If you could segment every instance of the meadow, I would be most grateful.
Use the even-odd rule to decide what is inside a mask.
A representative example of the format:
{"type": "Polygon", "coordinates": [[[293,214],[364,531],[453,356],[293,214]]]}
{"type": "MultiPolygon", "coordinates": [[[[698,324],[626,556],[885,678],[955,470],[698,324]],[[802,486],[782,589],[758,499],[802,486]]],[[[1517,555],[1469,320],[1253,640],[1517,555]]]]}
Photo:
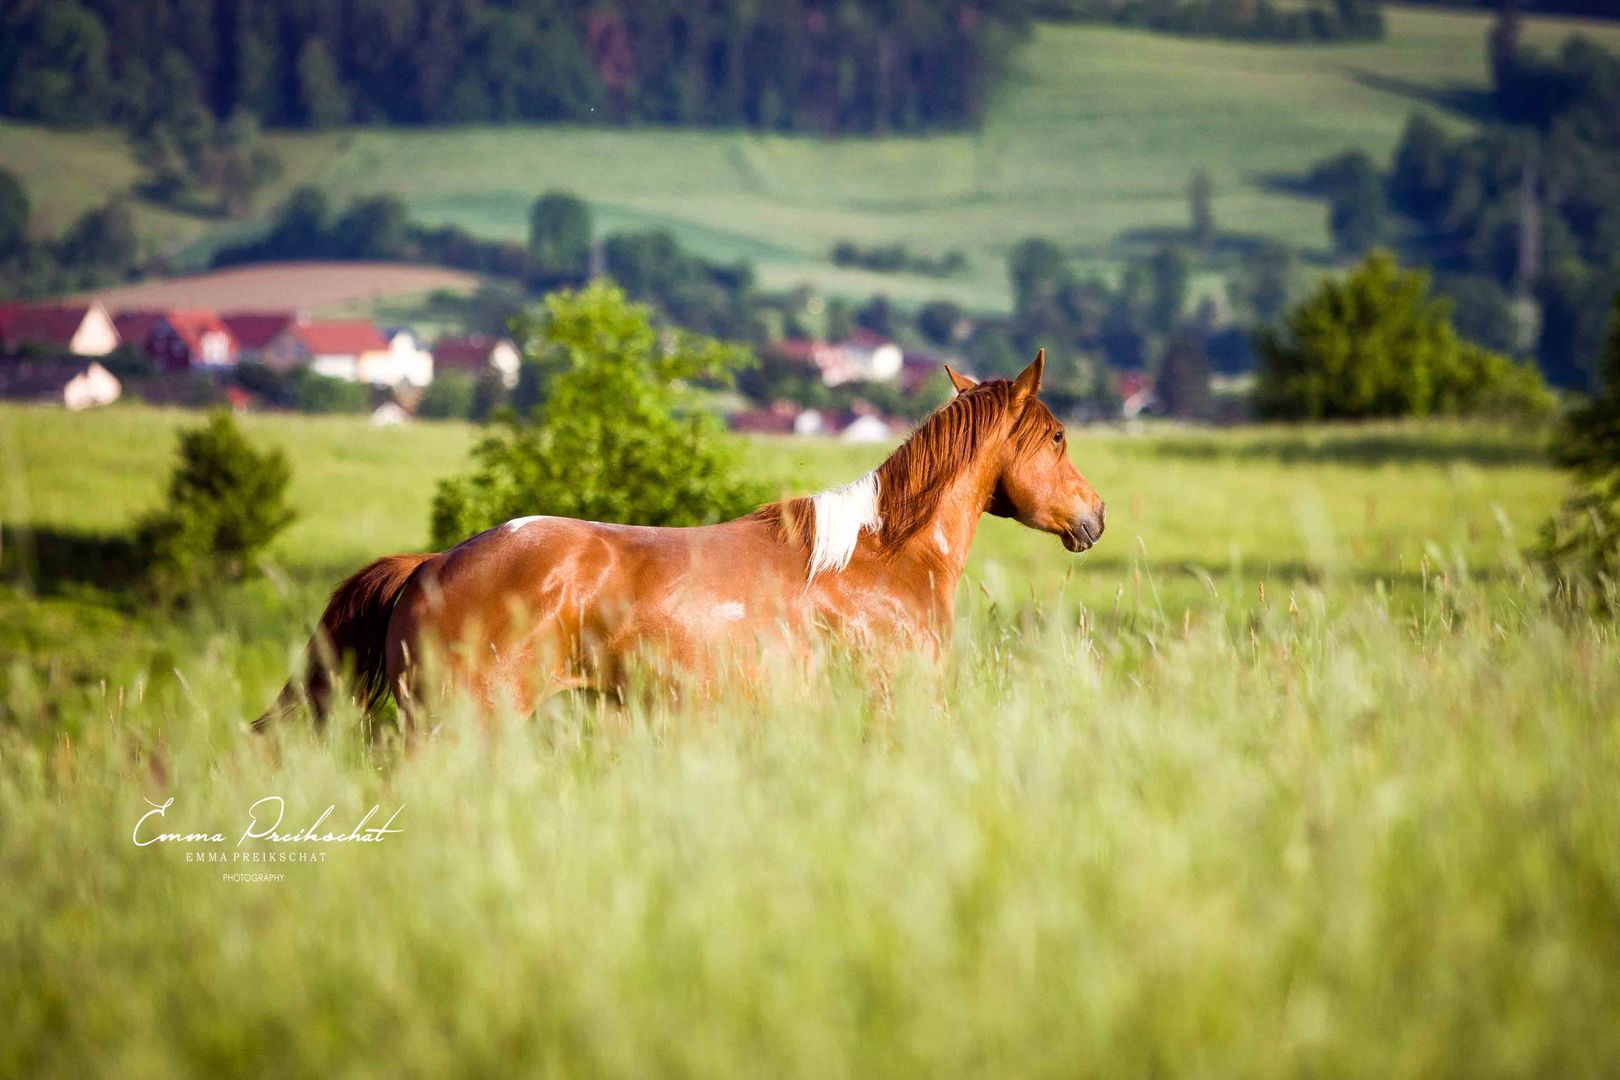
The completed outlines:
{"type": "MultiPolygon", "coordinates": [[[[1111,503],[1103,544],[1079,558],[1006,522],[985,522],[960,594],[958,639],[943,677],[904,668],[879,689],[842,667],[806,687],[785,676],[751,698],[704,707],[567,701],[481,728],[453,715],[411,752],[361,739],[352,720],[249,737],[243,723],[269,699],[332,581],[365,558],[422,544],[432,480],[459,468],[474,432],[454,424],[375,430],[356,420],[250,416],[249,434],[290,453],[300,522],[278,542],[273,575],[188,612],[141,612],[49,550],[95,554],[158,495],[180,414],[129,406],[87,416],[0,407],[0,568],[0,1076],[349,1075],[1602,1076],[1620,1068],[1620,806],[1619,649],[1612,627],[1550,608],[1520,553],[1563,492],[1537,432],[1467,425],[1074,433],[1072,454],[1111,503]],[[287,828],[350,828],[374,805],[402,831],[373,844],[236,843],[258,798],[285,798],[287,828]],[[222,834],[225,841],[134,845],[136,820],[172,797],[162,829],[222,834]],[[188,862],[209,852],[325,854],[320,862],[188,862]]],[[[773,440],[751,447],[748,465],[773,484],[802,491],[870,467],[883,449],[773,440]]]]}
{"type": "MultiPolygon", "coordinates": [[[[1277,46],[1187,39],[1103,26],[1039,24],[976,132],[925,136],[831,139],[734,131],[533,126],[350,130],[316,135],[274,134],[269,141],[287,167],[263,198],[267,208],[294,183],[315,182],[336,199],[381,192],[399,195],[426,223],[454,223],[490,237],[523,238],[533,198],[550,187],[572,190],[591,199],[601,231],[664,227],[707,257],[751,260],[767,288],[811,283],[829,292],[863,298],[882,291],[906,303],[945,296],[982,310],[1009,304],[1004,257],[1018,238],[1040,234],[1064,244],[1085,264],[1105,271],[1186,229],[1187,184],[1199,168],[1213,177],[1217,224],[1234,241],[1270,237],[1321,255],[1328,249],[1325,206],[1299,192],[1298,183],[1316,160],[1354,147],[1382,158],[1392,150],[1409,112],[1426,107],[1454,128],[1474,124],[1488,86],[1485,50],[1489,17],[1392,6],[1387,39],[1375,43],[1277,46]],[[902,242],[929,256],[960,248],[970,260],[965,273],[942,279],[835,267],[827,256],[839,239],[874,244],[902,242]]],[[[135,181],[137,171],[120,137],[110,132],[52,132],[0,123],[0,165],[19,171],[52,228],[135,181]]],[[[144,208],[143,217],[152,240],[184,266],[249,228],[144,208]]],[[[1552,47],[1576,30],[1620,48],[1620,31],[1610,24],[1528,19],[1526,41],[1552,47]]]]}

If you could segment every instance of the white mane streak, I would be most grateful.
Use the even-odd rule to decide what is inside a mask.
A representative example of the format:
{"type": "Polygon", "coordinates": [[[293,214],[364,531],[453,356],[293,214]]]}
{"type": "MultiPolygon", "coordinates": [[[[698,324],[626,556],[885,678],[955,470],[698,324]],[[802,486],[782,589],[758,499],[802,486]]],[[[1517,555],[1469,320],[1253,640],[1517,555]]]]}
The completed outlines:
{"type": "Polygon", "coordinates": [[[852,558],[862,531],[876,531],[881,523],[878,510],[878,476],[873,472],[847,484],[817,494],[812,497],[813,517],[813,543],[809,567],[809,578],[813,580],[817,573],[824,571],[834,572],[843,570],[852,558]]]}

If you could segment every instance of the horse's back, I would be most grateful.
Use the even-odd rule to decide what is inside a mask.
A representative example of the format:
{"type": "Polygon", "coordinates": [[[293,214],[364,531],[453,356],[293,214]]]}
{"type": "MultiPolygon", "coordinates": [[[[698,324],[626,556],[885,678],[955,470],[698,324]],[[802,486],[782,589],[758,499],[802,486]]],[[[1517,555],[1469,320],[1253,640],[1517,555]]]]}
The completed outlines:
{"type": "Polygon", "coordinates": [[[700,528],[660,528],[618,525],[554,517],[518,518],[469,539],[424,567],[400,598],[390,627],[390,672],[398,689],[414,658],[434,657],[449,682],[487,703],[497,694],[536,701],[558,688],[616,683],[637,656],[699,669],[707,654],[750,648],[794,619],[795,590],[789,587],[794,568],[786,563],[762,526],[748,519],[700,528]]]}

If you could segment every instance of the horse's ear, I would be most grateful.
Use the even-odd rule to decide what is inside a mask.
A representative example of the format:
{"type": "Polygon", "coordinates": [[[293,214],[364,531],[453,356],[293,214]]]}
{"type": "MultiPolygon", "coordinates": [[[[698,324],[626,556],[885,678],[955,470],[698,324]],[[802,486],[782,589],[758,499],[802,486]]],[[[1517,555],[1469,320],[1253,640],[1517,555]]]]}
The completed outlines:
{"type": "Polygon", "coordinates": [[[944,368],[956,392],[960,394],[976,386],[977,382],[973,379],[953,369],[949,364],[945,364],[944,368]]]}
{"type": "Polygon", "coordinates": [[[1040,389],[1044,367],[1044,349],[1040,349],[1031,364],[1022,371],[1013,384],[1014,399],[1021,402],[1035,395],[1040,389]]]}

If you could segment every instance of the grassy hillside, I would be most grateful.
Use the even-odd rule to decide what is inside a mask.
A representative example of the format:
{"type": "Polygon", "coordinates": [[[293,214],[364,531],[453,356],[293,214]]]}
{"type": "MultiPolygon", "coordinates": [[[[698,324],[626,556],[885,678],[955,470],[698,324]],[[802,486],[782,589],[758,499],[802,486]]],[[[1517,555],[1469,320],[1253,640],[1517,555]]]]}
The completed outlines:
{"type": "MultiPolygon", "coordinates": [[[[1620,1058],[1612,1005],[1620,991],[1620,804],[1613,795],[1620,654],[1612,629],[1549,612],[1513,549],[1559,496],[1534,434],[1442,425],[1075,438],[1074,455],[1112,504],[1104,543],[1082,558],[1004,522],[986,523],[964,586],[958,640],[947,673],[889,672],[886,689],[840,663],[808,687],[784,677],[743,700],[611,709],[560,701],[537,719],[479,726],[456,714],[411,753],[363,745],[350,722],[249,738],[241,723],[267,700],[331,578],[377,551],[418,546],[432,479],[460,465],[472,431],[453,425],[375,431],[358,420],[252,417],[249,432],[293,455],[301,521],[278,548],[285,571],[211,606],[164,615],[110,608],[60,563],[34,600],[13,583],[0,586],[0,1008],[5,1075],[702,1076],[1605,1076],[1620,1058]],[[333,808],[326,827],[345,833],[374,805],[402,831],[373,846],[237,841],[265,796],[284,798],[288,833],[333,808]],[[172,797],[162,830],[220,832],[224,841],[134,846],[136,819],[172,797]]],[[[0,408],[6,579],[16,581],[19,524],[88,542],[156,497],[178,414],[129,407],[86,416],[0,408]]],[[[750,456],[765,476],[797,485],[850,476],[882,451],[778,440],[750,456]]]]}
{"type": "MultiPolygon", "coordinates": [[[[1484,16],[1395,8],[1387,41],[1352,45],[1272,46],[1190,40],[1097,26],[1041,26],[1021,54],[1018,68],[996,99],[980,132],[927,138],[821,139],[710,131],[588,129],[571,127],[356,131],[341,135],[273,137],[290,166],[276,189],[312,177],[340,196],[381,191],[401,193],[425,221],[459,223],[491,236],[521,237],[533,195],[551,186],[577,190],[596,203],[604,228],[666,227],[712,257],[752,259],[771,286],[806,281],[857,295],[883,290],[906,300],[946,294],[980,307],[1005,304],[1004,253],[1017,238],[1037,232],[1059,238],[1085,257],[1106,262],[1186,222],[1185,186],[1193,171],[1206,167],[1215,179],[1218,223],[1230,233],[1279,237],[1311,249],[1326,245],[1323,207],[1285,187],[1316,159],[1351,145],[1386,154],[1411,108],[1431,107],[1461,125],[1485,88],[1484,16]],[[968,273],[946,281],[837,269],[826,253],[839,238],[905,242],[928,254],[960,246],[972,259],[968,273]]],[[[135,177],[120,140],[107,133],[54,134],[0,125],[0,163],[21,172],[53,225],[135,177]]],[[[220,234],[217,224],[151,211],[145,224],[162,243],[220,234]]],[[[1577,28],[1620,46],[1620,31],[1611,25],[1533,19],[1528,40],[1552,45],[1577,28]]]]}

